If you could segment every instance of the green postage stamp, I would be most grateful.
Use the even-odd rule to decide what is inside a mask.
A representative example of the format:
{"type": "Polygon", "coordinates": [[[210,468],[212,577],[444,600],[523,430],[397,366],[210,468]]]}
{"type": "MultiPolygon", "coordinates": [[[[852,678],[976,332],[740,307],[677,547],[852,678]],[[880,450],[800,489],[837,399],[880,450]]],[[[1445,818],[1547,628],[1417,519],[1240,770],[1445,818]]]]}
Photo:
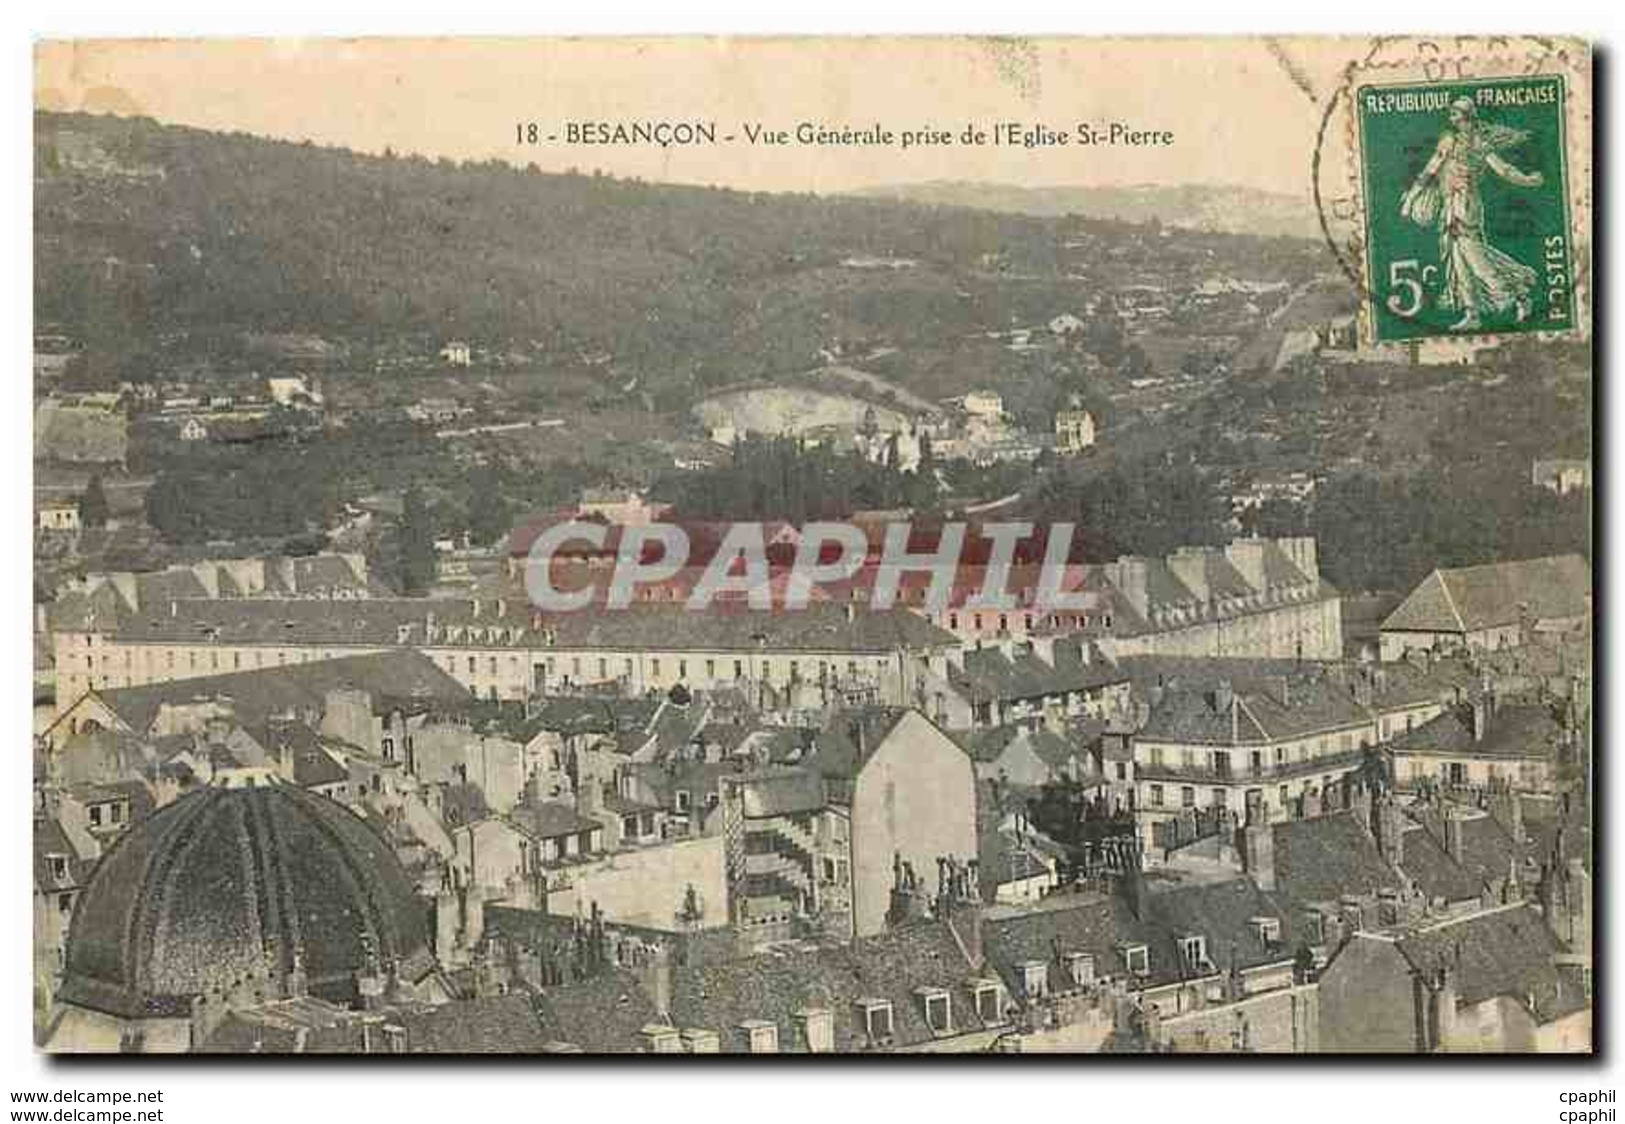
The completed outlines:
{"type": "Polygon", "coordinates": [[[1576,325],[1576,254],[1570,218],[1564,76],[1552,74],[1358,87],[1354,98],[1365,228],[1367,318],[1372,340],[1382,344],[1452,336],[1567,331],[1576,325]]]}

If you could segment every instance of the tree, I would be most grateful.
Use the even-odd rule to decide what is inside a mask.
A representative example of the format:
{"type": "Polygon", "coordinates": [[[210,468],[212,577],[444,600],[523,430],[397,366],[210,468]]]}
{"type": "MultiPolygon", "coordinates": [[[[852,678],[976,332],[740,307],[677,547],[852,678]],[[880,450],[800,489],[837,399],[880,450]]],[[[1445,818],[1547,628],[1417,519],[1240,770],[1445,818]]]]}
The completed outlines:
{"type": "Polygon", "coordinates": [[[409,595],[419,595],[425,592],[433,582],[436,574],[435,535],[432,520],[421,491],[415,485],[405,492],[400,537],[400,569],[402,590],[409,595]]]}
{"type": "Polygon", "coordinates": [[[109,506],[100,473],[92,474],[85,490],[78,499],[78,511],[81,527],[98,529],[106,526],[109,513],[109,506]]]}
{"type": "Polygon", "coordinates": [[[468,530],[473,541],[480,545],[486,545],[496,541],[510,529],[510,516],[499,473],[488,467],[475,472],[470,478],[466,505],[468,530]]]}

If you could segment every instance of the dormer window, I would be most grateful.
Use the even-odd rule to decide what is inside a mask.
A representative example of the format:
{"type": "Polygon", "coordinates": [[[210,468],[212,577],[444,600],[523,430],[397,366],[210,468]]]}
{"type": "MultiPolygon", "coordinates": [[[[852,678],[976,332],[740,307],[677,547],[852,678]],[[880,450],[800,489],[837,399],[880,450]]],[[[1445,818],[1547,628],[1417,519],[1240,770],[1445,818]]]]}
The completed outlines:
{"type": "Polygon", "coordinates": [[[53,880],[60,881],[66,880],[67,874],[67,856],[57,853],[52,853],[47,856],[50,870],[53,880]]]}
{"type": "Polygon", "coordinates": [[[1149,950],[1145,944],[1137,943],[1129,943],[1120,946],[1120,952],[1129,973],[1136,976],[1149,976],[1149,950]]]}
{"type": "Polygon", "coordinates": [[[1039,999],[1048,994],[1047,964],[1041,960],[1027,960],[1016,966],[1020,974],[1024,996],[1030,999],[1039,999]]]}
{"type": "Polygon", "coordinates": [[[1278,918],[1266,916],[1251,917],[1249,924],[1256,938],[1267,947],[1272,947],[1280,942],[1280,922],[1278,918]]]}
{"type": "Polygon", "coordinates": [[[827,1008],[816,1007],[799,1009],[794,1016],[800,1037],[809,1053],[826,1053],[834,1050],[833,1013],[827,1008]]]}
{"type": "Polygon", "coordinates": [[[935,1034],[951,1033],[951,1001],[950,994],[945,988],[923,987],[916,990],[916,996],[921,1000],[926,1021],[931,1030],[935,1034]]]}
{"type": "Polygon", "coordinates": [[[1180,954],[1186,967],[1195,970],[1204,970],[1211,971],[1213,967],[1207,956],[1205,935],[1189,935],[1179,938],[1178,942],[1180,954]]]}
{"type": "Polygon", "coordinates": [[[889,1000],[875,998],[859,999],[856,1004],[860,1023],[869,1042],[878,1043],[889,1041],[893,1034],[893,1016],[892,1005],[889,1000]]]}
{"type": "Polygon", "coordinates": [[[716,1054],[720,1052],[720,1037],[715,1031],[701,1028],[689,1028],[679,1031],[679,1037],[685,1052],[693,1054],[716,1054]]]}
{"type": "Polygon", "coordinates": [[[682,1052],[682,1045],[677,1028],[654,1023],[643,1026],[639,1034],[645,1052],[653,1054],[682,1052]]]}
{"type": "Polygon", "coordinates": [[[748,1020],[738,1025],[749,1052],[753,1054],[774,1054],[778,1052],[778,1027],[776,1023],[763,1020],[748,1020]]]}
{"type": "Polygon", "coordinates": [[[1304,922],[1304,938],[1309,945],[1319,945],[1325,943],[1325,918],[1323,913],[1318,910],[1313,910],[1305,915],[1304,922]]]}
{"type": "Polygon", "coordinates": [[[1066,954],[1065,960],[1072,983],[1078,987],[1086,987],[1093,984],[1095,977],[1095,961],[1093,955],[1080,952],[1066,954]]]}
{"type": "Polygon", "coordinates": [[[990,1024],[1002,1021],[1002,1014],[1000,1000],[1000,988],[997,980],[987,979],[977,979],[970,982],[970,988],[974,997],[976,1013],[979,1019],[984,1023],[990,1024]]]}

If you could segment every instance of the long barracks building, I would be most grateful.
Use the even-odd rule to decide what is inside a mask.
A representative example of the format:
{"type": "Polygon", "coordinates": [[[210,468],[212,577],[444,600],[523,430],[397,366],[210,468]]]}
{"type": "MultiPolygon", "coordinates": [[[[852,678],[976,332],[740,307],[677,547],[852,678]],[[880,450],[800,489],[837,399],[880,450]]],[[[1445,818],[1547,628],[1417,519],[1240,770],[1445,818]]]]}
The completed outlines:
{"type": "Polygon", "coordinates": [[[532,694],[611,684],[633,693],[683,684],[693,689],[739,686],[778,703],[804,698],[903,705],[913,697],[924,667],[943,669],[958,645],[954,637],[907,610],[871,612],[856,606],[813,605],[800,612],[767,612],[726,605],[690,613],[679,606],[635,605],[619,611],[544,614],[507,599],[229,600],[173,600],[140,613],[57,621],[55,640],[59,713],[91,688],[116,688],[400,648],[419,650],[482,699],[522,699],[532,694]]]}

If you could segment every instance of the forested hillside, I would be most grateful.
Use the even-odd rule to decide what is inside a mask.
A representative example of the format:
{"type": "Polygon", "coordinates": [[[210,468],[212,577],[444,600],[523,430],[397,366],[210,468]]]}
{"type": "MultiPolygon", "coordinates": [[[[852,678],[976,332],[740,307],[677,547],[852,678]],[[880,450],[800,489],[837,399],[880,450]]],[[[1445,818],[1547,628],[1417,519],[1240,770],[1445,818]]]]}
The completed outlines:
{"type": "MultiPolygon", "coordinates": [[[[501,162],[474,164],[358,153],[119,118],[39,114],[36,119],[36,307],[39,320],[130,339],[189,333],[224,337],[235,331],[305,332],[348,341],[376,341],[413,333],[501,342],[540,357],[609,352],[621,367],[662,380],[689,374],[701,385],[804,367],[833,338],[920,344],[1049,316],[1076,304],[1088,264],[1067,261],[1067,238],[1100,238],[1118,285],[1131,277],[1145,231],[1124,224],[975,212],[851,198],[756,194],[520,169],[501,162]],[[907,260],[909,269],[852,269],[853,260],[907,260]]],[[[1176,244],[1155,244],[1157,272],[1251,268],[1290,278],[1305,276],[1313,263],[1303,241],[1193,234],[1176,244]]]]}

